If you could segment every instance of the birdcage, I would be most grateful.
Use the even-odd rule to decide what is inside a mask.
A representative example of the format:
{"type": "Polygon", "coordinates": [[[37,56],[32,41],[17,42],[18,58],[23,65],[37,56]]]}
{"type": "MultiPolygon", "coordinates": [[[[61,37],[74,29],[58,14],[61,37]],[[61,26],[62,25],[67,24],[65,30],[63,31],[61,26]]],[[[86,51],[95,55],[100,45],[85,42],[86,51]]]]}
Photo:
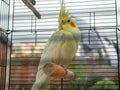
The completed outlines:
{"type": "MultiPolygon", "coordinates": [[[[120,35],[119,30],[120,32],[118,20],[117,5],[117,0],[65,0],[66,5],[67,9],[71,16],[72,16],[76,19],[81,32],[81,37],[80,44],[71,64],[67,67],[76,73],[76,80],[71,81],[64,79],[59,79],[51,80],[45,90],[119,90],[120,82],[119,84],[120,67],[119,69],[120,51],[120,44],[119,39],[120,35]]],[[[30,89],[35,81],[35,78],[40,60],[42,54],[45,46],[52,33],[57,30],[58,23],[57,20],[59,14],[60,4],[60,0],[37,0],[36,1],[34,7],[41,13],[42,17],[41,19],[36,18],[36,17],[28,7],[20,0],[1,0],[0,3],[0,61],[0,90],[30,90],[30,89]]],[[[35,1],[35,0],[31,0],[31,1],[35,1]]]]}

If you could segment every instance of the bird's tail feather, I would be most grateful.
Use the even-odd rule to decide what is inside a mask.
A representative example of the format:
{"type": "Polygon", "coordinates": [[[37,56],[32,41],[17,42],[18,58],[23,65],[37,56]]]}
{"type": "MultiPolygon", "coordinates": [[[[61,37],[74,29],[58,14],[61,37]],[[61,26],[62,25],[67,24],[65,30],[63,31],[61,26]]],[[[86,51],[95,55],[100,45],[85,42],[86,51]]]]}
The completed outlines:
{"type": "Polygon", "coordinates": [[[44,73],[42,69],[40,70],[38,70],[35,83],[33,85],[31,89],[32,90],[43,90],[47,87],[46,86],[50,80],[50,77],[49,77],[44,73]]]}

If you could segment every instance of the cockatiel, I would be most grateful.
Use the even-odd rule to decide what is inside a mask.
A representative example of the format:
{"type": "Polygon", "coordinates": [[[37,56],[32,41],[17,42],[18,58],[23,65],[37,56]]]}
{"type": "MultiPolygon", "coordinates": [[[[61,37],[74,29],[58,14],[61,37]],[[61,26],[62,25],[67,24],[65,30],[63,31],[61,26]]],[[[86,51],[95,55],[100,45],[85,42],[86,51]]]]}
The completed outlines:
{"type": "Polygon", "coordinates": [[[61,6],[60,13],[58,19],[59,24],[58,26],[58,30],[52,34],[51,38],[48,41],[46,45],[40,60],[40,65],[39,63],[38,71],[36,76],[36,80],[34,84],[31,89],[32,90],[44,90],[44,89],[49,81],[52,79],[50,78],[61,78],[68,77],[69,79],[69,75],[66,74],[70,74],[73,73],[69,70],[67,68],[71,62],[73,58],[75,55],[76,51],[77,51],[80,40],[80,31],[77,24],[75,19],[69,15],[69,14],[66,10],[64,1],[62,0],[60,0],[60,4],[61,6]],[[63,70],[61,70],[65,68],[67,69],[63,70]],[[49,71],[54,70],[51,72],[49,71]],[[62,72],[63,71],[65,72],[62,72]]]}

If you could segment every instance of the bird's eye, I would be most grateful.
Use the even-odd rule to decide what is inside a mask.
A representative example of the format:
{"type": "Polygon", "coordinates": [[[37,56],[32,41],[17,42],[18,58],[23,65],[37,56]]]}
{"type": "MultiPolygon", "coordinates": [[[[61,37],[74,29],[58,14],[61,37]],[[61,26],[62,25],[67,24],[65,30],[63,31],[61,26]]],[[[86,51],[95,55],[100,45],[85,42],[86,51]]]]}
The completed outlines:
{"type": "Polygon", "coordinates": [[[70,22],[69,18],[67,21],[68,22],[70,22]]]}

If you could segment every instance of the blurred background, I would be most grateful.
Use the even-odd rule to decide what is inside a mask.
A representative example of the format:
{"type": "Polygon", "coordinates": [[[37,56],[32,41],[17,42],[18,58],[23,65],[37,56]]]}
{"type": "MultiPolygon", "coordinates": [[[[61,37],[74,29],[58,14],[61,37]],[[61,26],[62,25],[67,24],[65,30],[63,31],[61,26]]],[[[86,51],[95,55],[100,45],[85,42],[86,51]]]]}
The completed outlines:
{"type": "MultiPolygon", "coordinates": [[[[79,27],[81,32],[81,39],[79,47],[77,52],[74,58],[72,63],[70,64],[69,68],[75,72],[77,76],[74,81],[64,80],[62,82],[58,79],[54,80],[51,80],[46,90],[61,90],[62,87],[65,90],[119,90],[119,76],[120,44],[120,28],[119,30],[120,24],[120,7],[118,4],[120,1],[118,0],[66,0],[66,6],[70,15],[76,18],[79,27]],[[63,85],[60,84],[63,83],[63,85]]],[[[59,0],[36,0],[36,4],[33,6],[42,14],[42,19],[37,19],[31,11],[31,10],[26,7],[22,0],[0,0],[0,41],[1,41],[0,46],[0,90],[29,90],[34,82],[37,70],[41,55],[43,51],[47,41],[54,31],[56,31],[58,23],[57,20],[59,13],[59,0]]]]}

